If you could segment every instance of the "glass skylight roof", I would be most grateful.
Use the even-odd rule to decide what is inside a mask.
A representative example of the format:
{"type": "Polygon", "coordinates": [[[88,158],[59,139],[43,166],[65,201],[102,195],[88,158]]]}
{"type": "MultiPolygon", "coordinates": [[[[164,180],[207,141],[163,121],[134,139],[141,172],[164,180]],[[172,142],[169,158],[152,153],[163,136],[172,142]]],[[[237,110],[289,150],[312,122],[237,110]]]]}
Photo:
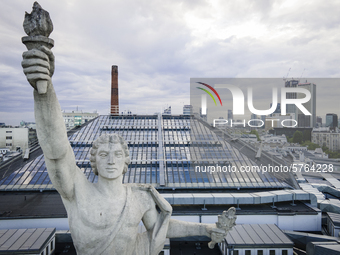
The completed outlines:
{"type": "MultiPolygon", "coordinates": [[[[218,172],[212,173],[195,171],[195,166],[200,166],[212,164],[231,165],[239,168],[243,165],[256,165],[251,159],[243,154],[226,139],[216,134],[210,127],[194,118],[190,120],[190,116],[169,116],[153,115],[151,116],[100,116],[69,137],[70,143],[73,149],[78,167],[82,170],[90,182],[96,182],[97,178],[92,172],[89,159],[92,142],[103,133],[119,133],[127,142],[129,147],[131,162],[128,170],[123,179],[123,183],[149,183],[156,187],[175,188],[216,188],[220,187],[231,188],[279,188],[290,187],[284,182],[279,180],[268,173],[255,172],[245,173],[218,172]]],[[[13,172],[9,177],[0,180],[0,190],[18,190],[31,189],[35,190],[54,189],[47,173],[43,154],[13,172]]]]}

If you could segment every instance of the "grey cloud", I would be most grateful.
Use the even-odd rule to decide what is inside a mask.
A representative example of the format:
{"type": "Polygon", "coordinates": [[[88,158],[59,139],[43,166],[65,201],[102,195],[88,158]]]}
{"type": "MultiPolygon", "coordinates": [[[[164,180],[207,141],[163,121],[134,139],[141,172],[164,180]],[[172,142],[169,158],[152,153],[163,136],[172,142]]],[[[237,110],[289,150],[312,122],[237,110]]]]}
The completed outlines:
{"type": "MultiPolygon", "coordinates": [[[[340,56],[337,50],[340,39],[338,29],[340,18],[337,13],[339,3],[330,0],[327,5],[317,1],[300,1],[289,7],[283,7],[288,1],[221,1],[217,4],[209,1],[161,1],[116,1],[66,1],[62,4],[54,1],[42,1],[38,2],[49,12],[54,24],[54,32],[49,36],[55,40],[53,51],[56,57],[56,69],[53,80],[62,108],[70,110],[77,106],[87,111],[97,110],[102,114],[107,114],[109,107],[110,81],[111,65],[119,65],[119,85],[121,110],[129,108],[133,111],[147,108],[150,114],[157,111],[168,104],[180,114],[183,103],[189,103],[189,77],[283,77],[291,67],[290,76],[299,77],[305,68],[304,76],[339,77],[338,69],[340,56]],[[252,20],[266,29],[268,38],[251,35],[240,36],[237,32],[228,34],[224,29],[236,25],[241,25],[252,20]],[[186,22],[187,15],[194,16],[210,26],[206,30],[206,36],[198,37],[186,22]],[[215,28],[220,32],[220,39],[210,35],[215,28]]],[[[1,113],[0,121],[15,125],[14,119],[33,118],[32,107],[24,114],[20,114],[25,107],[33,105],[32,90],[25,79],[20,66],[21,56],[26,47],[20,43],[21,37],[25,35],[22,28],[24,11],[31,12],[32,3],[22,0],[14,0],[3,3],[0,18],[1,48],[0,79],[1,105],[5,112],[1,113]],[[13,112],[11,118],[6,112],[13,112]],[[20,89],[20,98],[16,95],[20,89]]]]}

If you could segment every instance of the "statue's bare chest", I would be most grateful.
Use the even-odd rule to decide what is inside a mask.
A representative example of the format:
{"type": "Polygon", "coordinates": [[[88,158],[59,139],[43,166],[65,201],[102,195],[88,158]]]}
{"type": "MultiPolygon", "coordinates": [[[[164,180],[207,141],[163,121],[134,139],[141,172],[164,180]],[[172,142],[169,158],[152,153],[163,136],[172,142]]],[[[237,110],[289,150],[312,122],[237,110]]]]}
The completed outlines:
{"type": "Polygon", "coordinates": [[[78,211],[80,219],[85,225],[89,225],[98,229],[106,228],[113,225],[121,216],[126,202],[122,200],[108,201],[105,199],[89,199],[87,200],[83,200],[77,201],[78,207],[78,211]]]}
{"type": "Polygon", "coordinates": [[[128,204],[126,194],[120,197],[110,198],[106,197],[97,195],[92,193],[93,194],[78,194],[76,201],[77,215],[79,223],[83,224],[88,227],[94,228],[99,230],[114,226],[123,216],[128,219],[126,222],[127,226],[137,226],[140,222],[143,216],[143,211],[139,206],[138,199],[135,199],[133,195],[128,198],[130,200],[128,204]]]}

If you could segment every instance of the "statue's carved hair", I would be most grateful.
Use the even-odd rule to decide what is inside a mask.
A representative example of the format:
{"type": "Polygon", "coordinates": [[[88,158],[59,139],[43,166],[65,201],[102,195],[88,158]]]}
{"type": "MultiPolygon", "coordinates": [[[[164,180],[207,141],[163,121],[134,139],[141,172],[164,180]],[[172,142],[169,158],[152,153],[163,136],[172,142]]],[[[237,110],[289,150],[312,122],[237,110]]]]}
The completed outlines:
{"type": "Polygon", "coordinates": [[[96,176],[97,174],[98,176],[98,171],[96,165],[96,159],[97,151],[100,145],[100,144],[119,143],[120,143],[124,152],[125,158],[125,163],[124,167],[123,174],[127,171],[130,160],[128,147],[125,141],[120,135],[116,134],[104,134],[97,138],[93,143],[90,153],[91,154],[90,159],[92,170],[96,176]]]}

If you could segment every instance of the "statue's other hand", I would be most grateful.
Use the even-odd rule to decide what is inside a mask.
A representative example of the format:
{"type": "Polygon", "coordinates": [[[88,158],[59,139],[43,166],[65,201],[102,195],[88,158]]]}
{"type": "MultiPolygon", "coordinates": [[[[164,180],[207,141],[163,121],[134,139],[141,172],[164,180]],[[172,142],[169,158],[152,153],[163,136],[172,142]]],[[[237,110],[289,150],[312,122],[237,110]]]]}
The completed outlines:
{"type": "Polygon", "coordinates": [[[224,239],[224,238],[226,235],[226,231],[222,229],[220,229],[216,227],[208,227],[207,230],[210,234],[211,241],[215,243],[221,243],[224,239]]]}
{"type": "Polygon", "coordinates": [[[36,89],[36,82],[40,80],[46,80],[51,85],[51,78],[54,72],[54,56],[51,50],[44,46],[41,46],[36,49],[32,49],[27,51],[23,53],[23,58],[22,65],[24,73],[26,76],[28,81],[32,87],[36,89]]]}

